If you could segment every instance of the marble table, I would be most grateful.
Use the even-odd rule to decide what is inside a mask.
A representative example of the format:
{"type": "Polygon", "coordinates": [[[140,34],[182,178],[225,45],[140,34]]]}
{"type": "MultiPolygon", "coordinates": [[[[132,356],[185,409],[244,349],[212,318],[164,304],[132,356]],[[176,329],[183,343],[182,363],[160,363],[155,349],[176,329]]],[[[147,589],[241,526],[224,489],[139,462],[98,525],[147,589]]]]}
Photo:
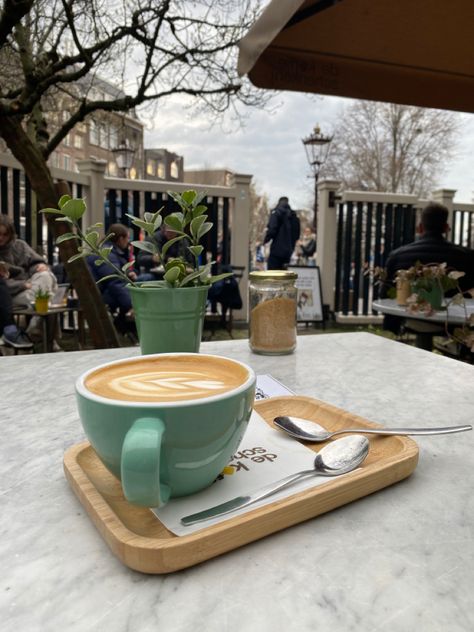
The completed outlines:
{"type": "MultiPolygon", "coordinates": [[[[414,474],[406,480],[331,512],[191,568],[170,575],[150,576],[131,571],[112,555],[68,485],[62,470],[63,452],[84,438],[75,407],[73,384],[79,373],[102,362],[138,354],[137,348],[114,349],[0,358],[1,440],[0,477],[1,534],[0,545],[0,607],[2,632],[164,631],[169,632],[320,631],[471,632],[474,628],[474,508],[473,475],[474,433],[418,438],[421,458],[414,474]]],[[[474,416],[474,367],[367,333],[344,333],[299,337],[297,351],[291,356],[273,357],[252,355],[246,341],[204,343],[201,350],[247,361],[261,374],[268,372],[297,393],[314,396],[383,424],[428,426],[472,423],[474,416]]]]}
{"type": "Polygon", "coordinates": [[[451,305],[448,310],[435,311],[432,315],[427,316],[422,312],[416,312],[412,313],[408,312],[404,306],[398,304],[395,299],[380,299],[372,302],[373,309],[382,313],[410,319],[421,320],[427,322],[445,325],[446,321],[450,324],[455,324],[459,325],[465,323],[466,317],[466,312],[468,317],[474,313],[474,299],[465,299],[466,306],[466,310],[460,305],[451,305]]]}

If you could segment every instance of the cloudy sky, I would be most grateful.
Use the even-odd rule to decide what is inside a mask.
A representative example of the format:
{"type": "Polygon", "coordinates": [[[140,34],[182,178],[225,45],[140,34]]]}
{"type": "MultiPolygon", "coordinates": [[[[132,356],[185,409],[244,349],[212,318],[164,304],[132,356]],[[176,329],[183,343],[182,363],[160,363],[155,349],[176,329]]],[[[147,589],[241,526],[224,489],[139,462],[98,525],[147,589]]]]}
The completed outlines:
{"type": "MultiPolygon", "coordinates": [[[[272,206],[281,195],[288,195],[293,208],[308,208],[312,206],[313,185],[303,145],[301,139],[310,134],[315,124],[319,124],[324,132],[331,133],[337,112],[350,100],[334,97],[322,97],[281,91],[274,98],[275,112],[271,113],[261,110],[249,110],[245,127],[232,129],[228,134],[218,125],[209,130],[209,118],[192,115],[177,102],[169,102],[160,108],[145,135],[145,146],[163,147],[184,156],[185,169],[200,168],[228,168],[239,173],[251,174],[259,192],[268,194],[272,206]]],[[[464,119],[457,157],[451,161],[439,183],[444,188],[457,189],[456,200],[463,202],[472,202],[474,195],[474,115],[460,115],[464,119]]]]}

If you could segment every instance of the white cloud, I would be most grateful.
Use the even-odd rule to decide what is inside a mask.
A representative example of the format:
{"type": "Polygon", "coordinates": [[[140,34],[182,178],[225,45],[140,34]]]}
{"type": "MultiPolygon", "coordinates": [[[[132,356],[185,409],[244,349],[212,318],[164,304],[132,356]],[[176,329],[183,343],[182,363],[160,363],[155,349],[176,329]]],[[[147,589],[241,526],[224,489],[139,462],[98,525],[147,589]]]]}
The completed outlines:
{"type": "MultiPolygon", "coordinates": [[[[244,127],[225,133],[218,124],[209,130],[209,118],[192,114],[182,106],[182,102],[170,101],[158,108],[153,124],[153,128],[145,133],[145,143],[147,147],[164,147],[184,156],[185,168],[219,168],[226,167],[240,173],[251,174],[260,192],[267,193],[271,204],[275,203],[280,196],[287,195],[293,208],[310,208],[313,203],[313,182],[301,138],[309,135],[316,124],[320,125],[323,132],[331,132],[336,116],[348,99],[283,92],[275,95],[275,103],[282,103],[274,113],[256,109],[249,111],[248,118],[244,127]]],[[[439,186],[459,190],[455,198],[466,203],[471,200],[474,189],[474,115],[465,115],[458,156],[448,165],[439,186]]]]}

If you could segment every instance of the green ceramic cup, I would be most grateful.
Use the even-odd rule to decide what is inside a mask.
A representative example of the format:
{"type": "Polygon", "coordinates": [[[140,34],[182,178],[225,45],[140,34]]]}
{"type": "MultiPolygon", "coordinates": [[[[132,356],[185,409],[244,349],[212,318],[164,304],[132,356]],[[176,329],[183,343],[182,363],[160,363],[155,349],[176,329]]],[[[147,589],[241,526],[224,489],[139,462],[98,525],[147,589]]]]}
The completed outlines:
{"type": "Polygon", "coordinates": [[[141,356],[108,363],[90,370],[79,377],[76,383],[76,394],[80,418],[88,439],[102,462],[121,482],[126,499],[133,504],[156,508],[166,503],[169,498],[192,494],[211,485],[236,452],[246,429],[251,413],[254,399],[256,378],[252,369],[244,364],[227,358],[202,354],[182,354],[178,353],[141,356]]]}
{"type": "Polygon", "coordinates": [[[206,307],[207,297],[209,286],[203,286],[180,288],[166,288],[143,286],[135,287],[130,285],[129,288],[136,321],[138,335],[142,354],[166,353],[171,352],[199,352],[206,307]]]}

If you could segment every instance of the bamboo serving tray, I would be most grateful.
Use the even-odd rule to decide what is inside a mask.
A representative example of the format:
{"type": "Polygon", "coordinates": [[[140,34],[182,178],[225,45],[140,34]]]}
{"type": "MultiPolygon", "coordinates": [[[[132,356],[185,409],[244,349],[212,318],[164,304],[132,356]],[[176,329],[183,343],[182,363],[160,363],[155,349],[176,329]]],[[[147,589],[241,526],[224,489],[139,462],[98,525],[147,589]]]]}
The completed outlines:
{"type": "MultiPolygon", "coordinates": [[[[75,493],[114,554],[128,567],[145,573],[158,574],[173,572],[199,563],[331,510],[393,484],[409,476],[415,469],[418,459],[418,447],[414,441],[406,437],[369,435],[370,441],[369,455],[360,468],[343,477],[330,480],[327,484],[298,492],[288,497],[208,527],[187,536],[176,536],[168,530],[149,509],[132,505],[125,500],[120,483],[102,464],[88,441],[71,447],[64,456],[65,474],[75,493]]],[[[276,415],[292,415],[317,420],[330,430],[353,427],[378,427],[363,418],[315,399],[299,396],[284,396],[255,402],[255,409],[270,425],[276,415]]],[[[305,444],[316,452],[325,444],[305,444]]]]}

